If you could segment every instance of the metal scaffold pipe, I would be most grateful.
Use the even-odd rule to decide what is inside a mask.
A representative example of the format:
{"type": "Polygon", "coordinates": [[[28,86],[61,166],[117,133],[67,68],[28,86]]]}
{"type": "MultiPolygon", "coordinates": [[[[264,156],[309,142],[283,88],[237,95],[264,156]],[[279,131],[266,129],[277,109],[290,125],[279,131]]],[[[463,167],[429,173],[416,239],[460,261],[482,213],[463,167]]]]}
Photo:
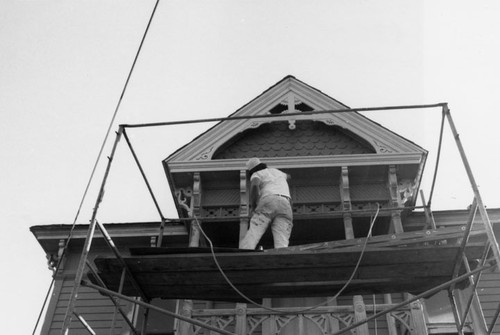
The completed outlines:
{"type": "Polygon", "coordinates": [[[491,222],[487,213],[483,202],[476,182],[462,144],[458,133],[454,123],[449,109],[447,103],[443,107],[443,112],[447,118],[460,154],[462,160],[468,176],[475,198],[477,202],[478,209],[482,219],[484,226],[484,228],[487,234],[496,263],[497,267],[500,266],[500,249],[493,230],[491,222]]]}
{"type": "Polygon", "coordinates": [[[88,282],[83,281],[82,285],[92,288],[104,294],[107,294],[128,301],[146,308],[152,310],[156,311],[163,314],[171,316],[178,319],[200,327],[225,335],[235,335],[235,334],[225,330],[221,329],[215,327],[196,320],[167,310],[159,307],[136,299],[113,291],[88,282]]]}
{"type": "Polygon", "coordinates": [[[97,216],[97,212],[103,197],[105,185],[110,171],[112,161],[122,134],[123,129],[121,126],[116,134],[116,138],[110,155],[108,158],[108,164],[102,181],[97,199],[94,207],[92,216],[82,252],[75,276],[75,280],[67,307],[62,329],[61,334],[66,335],[69,331],[69,330],[74,312],[76,300],[86,265],[87,260],[97,223],[96,216],[97,216]]]}
{"type": "Polygon", "coordinates": [[[233,116],[217,118],[213,118],[189,120],[181,120],[177,121],[161,122],[137,124],[122,124],[121,126],[125,128],[142,128],[149,127],[168,126],[186,124],[204,123],[237,120],[260,119],[275,118],[273,119],[287,118],[295,116],[326,114],[351,113],[358,112],[380,111],[393,110],[416,109],[434,108],[446,106],[446,103],[435,103],[437,104],[417,105],[403,105],[397,106],[375,107],[347,108],[328,110],[320,110],[279,114],[259,115],[233,116]]]}

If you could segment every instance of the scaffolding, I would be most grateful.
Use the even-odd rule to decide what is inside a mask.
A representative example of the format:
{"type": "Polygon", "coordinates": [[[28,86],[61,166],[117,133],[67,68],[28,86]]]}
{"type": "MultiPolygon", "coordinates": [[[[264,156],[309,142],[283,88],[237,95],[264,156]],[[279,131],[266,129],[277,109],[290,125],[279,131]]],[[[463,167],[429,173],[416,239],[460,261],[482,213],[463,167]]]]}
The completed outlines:
{"type": "MultiPolygon", "coordinates": [[[[130,128],[169,126],[184,124],[230,121],[239,119],[264,118],[268,117],[275,119],[297,115],[393,110],[431,108],[440,108],[442,113],[441,129],[436,167],[429,200],[426,205],[423,198],[425,212],[430,225],[433,226],[430,204],[435,183],[441,147],[444,123],[447,120],[464,166],[474,195],[466,226],[461,235],[461,244],[454,258],[453,276],[450,280],[397,304],[389,304],[383,309],[373,307],[374,314],[364,319],[355,321],[333,334],[340,334],[362,326],[401,307],[410,306],[415,302],[443,290],[447,290],[455,319],[458,334],[463,334],[466,319],[474,300],[478,301],[476,289],[481,277],[481,273],[488,269],[497,269],[500,262],[500,250],[490,221],[449,109],[446,103],[428,105],[397,106],[364,108],[354,108],[282,114],[275,115],[239,116],[230,117],[142,124],[120,125],[110,154],[95,204],[77,269],[61,332],[65,335],[69,333],[73,317],[77,317],[91,334],[95,333],[85,320],[83,315],[78,314],[75,307],[79,290],[83,285],[94,289],[110,297],[117,310],[124,318],[134,334],[146,334],[147,314],[150,309],[168,315],[192,325],[221,334],[235,334],[224,329],[198,321],[188,316],[175,313],[150,304],[150,299],[136,280],[134,275],[103,225],[97,219],[97,214],[104,195],[104,190],[120,138],[124,137],[151,196],[160,217],[161,224],[158,228],[157,246],[161,247],[165,226],[170,220],[163,215],[144,170],[136,154],[126,130],[130,128]],[[122,267],[120,286],[118,291],[109,290],[100,278],[98,272],[88,259],[96,229],[100,230],[107,244],[122,267]],[[471,270],[465,255],[466,246],[473,229],[473,224],[477,212],[479,212],[487,239],[483,246],[481,264],[471,270]],[[129,301],[146,309],[143,325],[139,332],[119,305],[118,300],[129,301]],[[466,304],[465,312],[461,313],[458,308],[455,294],[456,284],[468,278],[472,288],[466,304]],[[131,283],[141,299],[128,296],[122,293],[125,277],[131,283]],[[100,285],[83,280],[87,269],[100,285]],[[463,264],[467,269],[466,273],[458,273],[463,264]]],[[[490,325],[486,325],[486,334],[491,334],[500,314],[500,302],[490,325]]],[[[235,331],[237,335],[243,335],[247,330],[235,311],[236,324],[235,331]]],[[[293,308],[268,311],[275,314],[294,313],[293,308]]]]}

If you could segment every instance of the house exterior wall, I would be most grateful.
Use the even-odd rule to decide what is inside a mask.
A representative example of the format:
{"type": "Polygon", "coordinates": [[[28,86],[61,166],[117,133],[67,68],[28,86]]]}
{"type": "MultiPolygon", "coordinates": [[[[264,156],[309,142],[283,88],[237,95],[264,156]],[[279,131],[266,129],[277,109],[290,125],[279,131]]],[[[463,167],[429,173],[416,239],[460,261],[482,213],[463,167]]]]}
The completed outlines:
{"type": "MultiPolygon", "coordinates": [[[[497,270],[497,272],[486,272],[482,273],[480,282],[479,280],[477,291],[479,298],[484,315],[486,323],[489,327],[492,324],[494,316],[499,306],[500,300],[500,274],[497,270]]],[[[500,322],[497,321],[492,333],[493,334],[500,334],[500,322]]]]}
{"type": "MultiPolygon", "coordinates": [[[[115,307],[109,298],[102,295],[92,289],[81,287],[79,291],[75,309],[85,320],[94,331],[98,334],[104,334],[123,335],[130,334],[129,328],[120,313],[115,313],[115,307]],[[114,328],[112,325],[115,319],[114,328]],[[113,327],[114,331],[110,332],[113,327]]],[[[55,282],[51,300],[40,335],[60,335],[66,311],[74,283],[73,278],[59,278],[55,282]]],[[[76,317],[73,317],[70,334],[75,335],[89,335],[88,331],[76,317]]],[[[121,301],[120,306],[132,318],[134,309],[130,303],[121,301]]]]}
{"type": "MultiPolygon", "coordinates": [[[[115,306],[109,297],[103,295],[93,289],[81,286],[78,293],[75,310],[88,324],[97,334],[104,333],[116,335],[126,335],[130,334],[128,325],[117,310],[115,314],[115,306]],[[111,334],[109,330],[114,329],[111,334]]],[[[47,309],[45,320],[41,331],[41,335],[60,335],[64,320],[67,307],[70,300],[74,282],[75,275],[78,264],[80,253],[75,250],[69,250],[66,256],[61,271],[56,275],[49,305],[47,309]]],[[[73,315],[70,334],[80,335],[81,334],[90,334],[77,317],[73,315]]],[[[134,316],[134,306],[130,303],[122,301],[118,304],[131,320],[134,316]]],[[[103,249],[95,249],[89,256],[90,261],[98,254],[107,254],[111,255],[111,252],[103,249]]]]}

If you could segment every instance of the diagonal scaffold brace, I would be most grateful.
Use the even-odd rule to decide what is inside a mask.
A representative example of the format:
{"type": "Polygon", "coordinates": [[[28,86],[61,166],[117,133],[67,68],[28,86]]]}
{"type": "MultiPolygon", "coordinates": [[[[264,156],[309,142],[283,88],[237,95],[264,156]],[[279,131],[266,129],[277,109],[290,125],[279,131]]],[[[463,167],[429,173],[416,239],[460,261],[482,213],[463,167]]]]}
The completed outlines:
{"type": "Polygon", "coordinates": [[[499,245],[494,234],[493,228],[482,199],[476,182],[459,136],[447,104],[443,105],[443,113],[447,118],[461,158],[474,194],[475,200],[477,203],[479,213],[483,222],[485,231],[486,231],[493,255],[495,259],[498,271],[500,264],[500,250],[499,245]]]}
{"type": "Polygon", "coordinates": [[[105,185],[108,177],[113,159],[119,142],[123,133],[123,127],[119,127],[110,155],[108,158],[108,162],[93,211],[86,237],[75,276],[75,280],[74,283],[66,311],[61,333],[62,335],[66,335],[68,334],[75,308],[78,293],[83,276],[95,231],[97,225],[97,221],[96,219],[98,210],[103,198],[105,185]]]}

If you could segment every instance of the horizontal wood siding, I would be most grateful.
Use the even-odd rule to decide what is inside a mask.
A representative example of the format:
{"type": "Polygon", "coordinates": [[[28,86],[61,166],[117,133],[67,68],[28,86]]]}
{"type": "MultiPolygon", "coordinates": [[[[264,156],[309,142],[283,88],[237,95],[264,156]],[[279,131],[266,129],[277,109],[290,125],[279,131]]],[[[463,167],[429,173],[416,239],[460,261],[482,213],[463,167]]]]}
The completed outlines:
{"type": "MultiPolygon", "coordinates": [[[[499,305],[500,301],[500,273],[486,272],[482,274],[477,290],[485,318],[487,326],[490,327],[494,315],[499,305]]],[[[493,334],[500,334],[500,320],[497,320],[496,324],[492,333],[493,334]]]]}
{"type": "MultiPolygon", "coordinates": [[[[108,334],[111,328],[115,307],[110,298],[104,296],[94,290],[84,287],[80,287],[76,304],[75,311],[82,316],[94,331],[98,334],[108,334]]],[[[73,285],[73,279],[67,279],[63,281],[61,290],[55,307],[50,326],[46,334],[51,335],[60,335],[64,320],[67,306],[70,299],[73,285]]],[[[122,334],[128,334],[129,327],[117,310],[115,328],[113,334],[119,335],[122,334]]],[[[77,318],[73,316],[70,331],[70,335],[88,335],[88,332],[77,318]]],[[[121,304],[123,310],[127,313],[131,312],[132,305],[123,301],[121,304]]]]}

